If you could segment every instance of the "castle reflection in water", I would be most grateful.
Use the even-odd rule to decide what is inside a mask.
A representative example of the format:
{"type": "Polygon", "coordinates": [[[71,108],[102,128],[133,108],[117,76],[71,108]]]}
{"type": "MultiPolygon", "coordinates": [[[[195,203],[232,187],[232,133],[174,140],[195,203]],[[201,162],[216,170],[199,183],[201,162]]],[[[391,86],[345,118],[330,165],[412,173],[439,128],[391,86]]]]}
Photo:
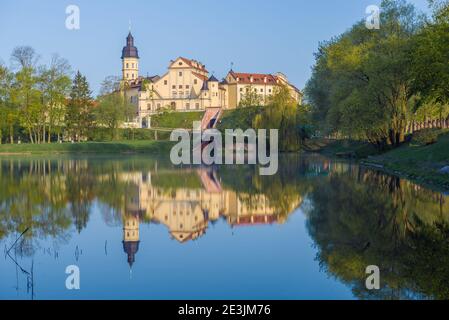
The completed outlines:
{"type": "MultiPolygon", "coordinates": [[[[241,193],[231,190],[223,189],[215,171],[204,169],[193,169],[200,179],[203,188],[189,188],[185,187],[169,189],[154,186],[151,181],[151,172],[146,173],[138,172],[121,173],[118,178],[128,185],[124,203],[125,207],[121,210],[123,226],[123,248],[127,255],[130,266],[134,263],[139,246],[140,240],[139,233],[140,225],[143,220],[165,225],[168,229],[171,237],[181,243],[197,239],[205,234],[209,224],[223,218],[232,226],[268,225],[285,222],[285,216],[278,213],[275,207],[270,205],[270,202],[264,194],[255,194],[241,193]]],[[[291,203],[289,211],[292,212],[301,205],[302,199],[300,195],[291,203]]]]}

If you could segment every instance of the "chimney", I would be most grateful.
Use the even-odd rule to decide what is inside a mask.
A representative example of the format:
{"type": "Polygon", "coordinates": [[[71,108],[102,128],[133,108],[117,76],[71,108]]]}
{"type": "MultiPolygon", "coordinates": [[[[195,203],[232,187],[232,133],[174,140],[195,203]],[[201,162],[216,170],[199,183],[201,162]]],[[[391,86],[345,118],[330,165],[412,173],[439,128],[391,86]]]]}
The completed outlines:
{"type": "Polygon", "coordinates": [[[250,75],[250,82],[253,83],[254,79],[252,75],[250,75]]]}
{"type": "Polygon", "coordinates": [[[264,83],[267,83],[267,76],[264,76],[264,83]]]}

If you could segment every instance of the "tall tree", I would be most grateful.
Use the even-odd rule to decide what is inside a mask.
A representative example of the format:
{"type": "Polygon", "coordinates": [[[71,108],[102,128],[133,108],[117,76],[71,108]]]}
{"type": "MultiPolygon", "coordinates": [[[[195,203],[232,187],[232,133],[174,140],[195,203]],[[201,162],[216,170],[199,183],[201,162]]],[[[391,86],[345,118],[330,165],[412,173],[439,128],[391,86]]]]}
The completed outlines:
{"type": "Polygon", "coordinates": [[[416,89],[420,91],[424,96],[441,103],[449,103],[449,8],[449,1],[435,1],[430,1],[434,9],[432,18],[428,21],[423,29],[419,32],[414,41],[412,65],[413,76],[416,89]]]}
{"type": "Polygon", "coordinates": [[[107,77],[103,82],[101,90],[101,95],[98,99],[98,105],[95,111],[95,116],[96,122],[100,125],[110,129],[112,141],[118,139],[117,130],[125,122],[131,122],[136,116],[136,105],[131,103],[123,90],[120,90],[120,84],[119,80],[113,77],[107,77]]]}
{"type": "Polygon", "coordinates": [[[250,85],[249,85],[245,87],[245,89],[244,94],[243,94],[238,106],[241,107],[245,107],[260,106],[262,101],[262,100],[261,96],[257,93],[257,89],[250,85]]]}
{"type": "Polygon", "coordinates": [[[368,30],[362,20],[356,24],[347,32],[320,47],[312,78],[308,83],[306,92],[316,114],[323,116],[330,132],[366,139],[382,147],[387,143],[397,145],[403,141],[415,100],[411,82],[411,40],[421,26],[421,20],[414,7],[403,0],[382,0],[381,26],[380,30],[368,30]]]}
{"type": "Polygon", "coordinates": [[[72,140],[80,142],[82,138],[86,136],[87,131],[92,127],[93,118],[92,111],[92,101],[91,92],[86,77],[84,76],[78,71],[73,80],[70,96],[65,116],[66,124],[69,134],[72,140]]]}
{"type": "MultiPolygon", "coordinates": [[[[41,68],[40,73],[39,86],[42,92],[42,97],[45,111],[47,130],[47,139],[50,144],[52,132],[56,132],[58,135],[58,142],[60,138],[61,130],[64,120],[66,99],[70,91],[71,81],[69,76],[70,72],[70,67],[67,61],[57,55],[53,55],[49,66],[41,68]]],[[[44,137],[45,135],[46,129],[44,125],[44,137]]]]}
{"type": "Polygon", "coordinates": [[[13,50],[11,58],[12,64],[19,70],[15,73],[14,82],[11,89],[11,102],[18,107],[18,113],[20,124],[28,131],[29,137],[31,143],[40,143],[42,137],[40,128],[42,124],[43,114],[42,96],[37,87],[38,80],[36,64],[39,58],[32,47],[18,47],[13,50]]]}
{"type": "Polygon", "coordinates": [[[280,85],[275,88],[272,96],[268,99],[268,103],[261,113],[256,116],[254,120],[254,127],[259,129],[278,129],[279,131],[280,145],[279,146],[281,151],[297,151],[299,147],[300,138],[297,130],[298,126],[297,120],[299,119],[298,113],[299,111],[298,104],[292,96],[289,89],[286,85],[280,85]]]}

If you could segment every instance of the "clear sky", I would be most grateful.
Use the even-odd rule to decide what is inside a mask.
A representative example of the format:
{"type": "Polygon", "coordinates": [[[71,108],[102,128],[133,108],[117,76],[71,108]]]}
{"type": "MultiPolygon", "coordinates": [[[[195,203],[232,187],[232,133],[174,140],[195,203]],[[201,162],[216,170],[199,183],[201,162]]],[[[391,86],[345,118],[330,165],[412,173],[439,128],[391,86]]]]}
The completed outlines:
{"type": "MultiPolygon", "coordinates": [[[[86,75],[94,92],[98,91],[101,82],[107,75],[121,75],[121,53],[131,20],[132,30],[140,57],[140,75],[163,75],[171,59],[182,56],[199,60],[220,79],[224,77],[233,61],[235,72],[272,73],[280,71],[286,74],[292,83],[303,89],[314,61],[313,55],[320,41],[326,40],[347,30],[354,22],[365,18],[365,10],[368,5],[379,4],[381,0],[228,0],[224,1],[214,0],[129,0],[125,1],[87,0],[42,0],[36,1],[10,0],[0,0],[0,60],[8,65],[13,48],[20,45],[31,45],[42,57],[42,62],[46,63],[54,52],[68,59],[74,70],[79,70],[86,75]],[[66,7],[72,3],[80,8],[80,30],[69,30],[65,27],[66,7]]],[[[427,0],[409,0],[420,10],[427,11],[427,0]]]]}

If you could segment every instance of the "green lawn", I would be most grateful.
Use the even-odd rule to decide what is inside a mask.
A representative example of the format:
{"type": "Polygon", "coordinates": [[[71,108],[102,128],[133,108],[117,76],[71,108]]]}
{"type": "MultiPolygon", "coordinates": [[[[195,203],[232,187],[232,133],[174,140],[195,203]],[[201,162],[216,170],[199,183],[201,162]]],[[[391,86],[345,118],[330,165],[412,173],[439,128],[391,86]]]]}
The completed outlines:
{"type": "Polygon", "coordinates": [[[203,111],[194,111],[190,112],[166,112],[156,115],[151,118],[151,128],[166,128],[175,129],[179,128],[192,129],[193,121],[201,121],[204,113],[203,111]]]}
{"type": "Polygon", "coordinates": [[[382,167],[386,171],[394,173],[422,183],[434,185],[447,189],[449,188],[449,174],[443,174],[438,171],[443,167],[449,165],[449,133],[446,132],[440,135],[437,143],[425,146],[419,146],[409,143],[378,156],[371,157],[363,162],[366,164],[382,167]]]}
{"type": "Polygon", "coordinates": [[[69,143],[64,143],[38,144],[18,144],[12,145],[6,144],[0,145],[0,154],[35,154],[58,153],[139,153],[164,154],[168,154],[173,143],[169,141],[114,141],[112,142],[95,142],[69,143]]]}

